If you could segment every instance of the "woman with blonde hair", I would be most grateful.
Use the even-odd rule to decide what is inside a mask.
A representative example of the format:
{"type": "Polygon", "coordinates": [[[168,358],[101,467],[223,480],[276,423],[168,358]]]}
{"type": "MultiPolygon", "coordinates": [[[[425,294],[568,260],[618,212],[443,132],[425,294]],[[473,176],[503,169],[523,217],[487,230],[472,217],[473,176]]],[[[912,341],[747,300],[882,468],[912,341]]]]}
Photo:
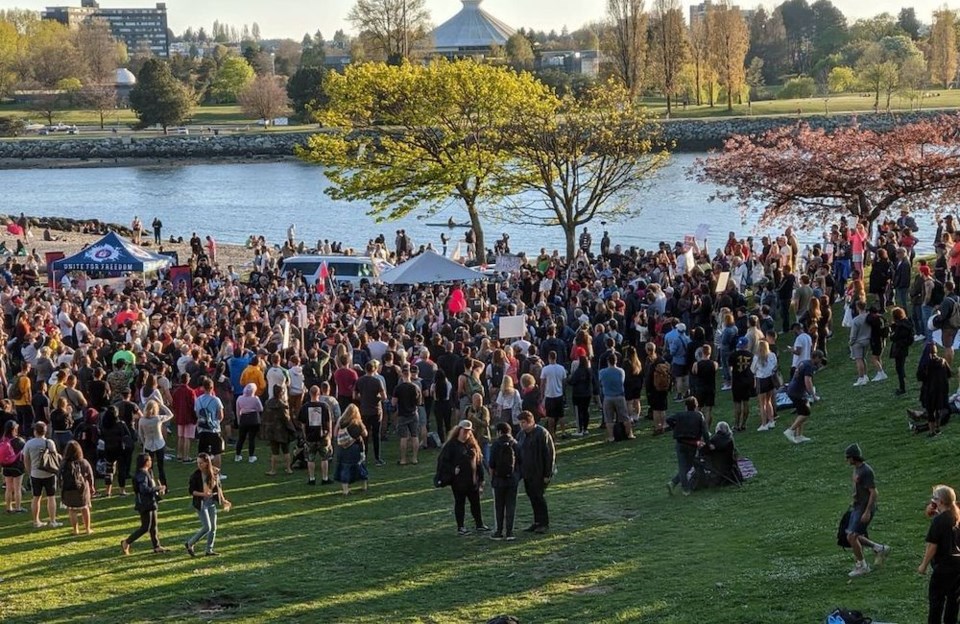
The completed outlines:
{"type": "Polygon", "coordinates": [[[365,462],[365,454],[364,439],[369,435],[363,423],[359,409],[355,404],[350,404],[344,411],[335,428],[335,435],[338,447],[338,462],[335,474],[335,480],[341,483],[343,495],[348,495],[350,491],[350,484],[361,480],[363,492],[368,489],[368,472],[365,462]]]}
{"type": "Polygon", "coordinates": [[[757,352],[752,361],[751,368],[756,381],[757,393],[761,423],[757,431],[767,431],[775,427],[773,397],[778,385],[777,379],[778,369],[778,362],[776,354],[770,348],[769,343],[765,340],[760,340],[757,346],[757,352]]]}
{"type": "Polygon", "coordinates": [[[454,510],[458,535],[464,536],[470,533],[465,527],[465,502],[469,500],[476,533],[485,532],[490,530],[483,524],[480,501],[484,485],[483,457],[480,446],[475,436],[473,423],[469,420],[462,420],[451,432],[438,457],[437,470],[435,478],[435,487],[451,486],[454,498],[454,510]]]}
{"type": "Polygon", "coordinates": [[[512,425],[518,423],[517,418],[521,410],[522,402],[520,394],[515,388],[512,378],[504,374],[501,384],[495,403],[498,421],[508,423],[512,425]]]}
{"type": "Polygon", "coordinates": [[[957,624],[960,608],[960,508],[957,504],[957,497],[954,489],[945,485],[938,485],[933,488],[933,494],[927,508],[927,512],[932,518],[925,540],[926,544],[923,559],[917,571],[924,576],[929,566],[933,568],[928,591],[928,624],[957,624]]]}
{"type": "Polygon", "coordinates": [[[644,376],[642,366],[636,349],[633,345],[629,345],[624,348],[623,368],[625,373],[624,385],[625,397],[627,404],[629,417],[634,422],[638,421],[642,413],[641,399],[644,389],[644,376]]]}
{"type": "Polygon", "coordinates": [[[137,423],[137,432],[145,453],[149,453],[158,470],[159,481],[163,486],[167,485],[164,463],[165,449],[165,441],[163,433],[163,427],[165,423],[173,419],[173,411],[156,401],[151,399],[146,404],[144,414],[137,423]]]}

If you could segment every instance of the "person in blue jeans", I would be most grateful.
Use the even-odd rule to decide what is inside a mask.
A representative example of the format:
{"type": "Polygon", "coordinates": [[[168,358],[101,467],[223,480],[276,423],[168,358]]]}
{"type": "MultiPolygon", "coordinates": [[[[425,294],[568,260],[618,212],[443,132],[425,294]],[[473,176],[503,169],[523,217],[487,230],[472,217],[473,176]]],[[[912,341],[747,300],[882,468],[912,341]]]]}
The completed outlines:
{"type": "Polygon", "coordinates": [[[703,413],[699,411],[699,405],[696,397],[690,397],[685,400],[686,411],[670,416],[667,420],[668,424],[672,427],[678,463],[678,472],[667,484],[668,492],[672,495],[677,485],[681,486],[684,495],[689,495],[691,491],[691,486],[688,476],[696,457],[697,450],[709,441],[709,433],[703,413]]]}
{"type": "Polygon", "coordinates": [[[222,506],[225,512],[230,510],[231,504],[224,496],[218,470],[214,467],[209,455],[205,453],[199,453],[196,460],[198,467],[190,477],[189,485],[193,506],[197,511],[201,526],[199,530],[185,542],[185,548],[191,557],[195,556],[195,544],[206,536],[205,555],[211,556],[219,555],[214,550],[217,528],[218,505],[222,506]]]}

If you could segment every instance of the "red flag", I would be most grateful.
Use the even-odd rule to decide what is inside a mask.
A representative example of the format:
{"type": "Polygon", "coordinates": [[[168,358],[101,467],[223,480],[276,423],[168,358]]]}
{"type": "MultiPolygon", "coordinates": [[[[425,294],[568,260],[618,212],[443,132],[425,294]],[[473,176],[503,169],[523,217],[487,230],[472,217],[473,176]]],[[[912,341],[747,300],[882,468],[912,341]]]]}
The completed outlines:
{"type": "Polygon", "coordinates": [[[326,283],[329,277],[329,273],[328,268],[325,261],[321,266],[319,272],[318,278],[316,284],[316,289],[318,293],[322,295],[325,294],[326,287],[326,283]]]}

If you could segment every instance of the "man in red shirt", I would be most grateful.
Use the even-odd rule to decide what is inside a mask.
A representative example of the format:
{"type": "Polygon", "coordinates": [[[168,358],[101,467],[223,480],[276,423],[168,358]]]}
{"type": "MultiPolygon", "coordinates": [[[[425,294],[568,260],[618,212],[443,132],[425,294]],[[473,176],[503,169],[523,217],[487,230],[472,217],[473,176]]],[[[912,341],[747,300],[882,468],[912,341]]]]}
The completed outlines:
{"type": "Polygon", "coordinates": [[[189,374],[183,373],[179,377],[180,382],[174,389],[172,393],[172,409],[177,427],[177,460],[187,463],[194,461],[190,456],[192,441],[195,437],[196,423],[196,417],[194,409],[195,398],[203,391],[189,387],[189,374]]]}

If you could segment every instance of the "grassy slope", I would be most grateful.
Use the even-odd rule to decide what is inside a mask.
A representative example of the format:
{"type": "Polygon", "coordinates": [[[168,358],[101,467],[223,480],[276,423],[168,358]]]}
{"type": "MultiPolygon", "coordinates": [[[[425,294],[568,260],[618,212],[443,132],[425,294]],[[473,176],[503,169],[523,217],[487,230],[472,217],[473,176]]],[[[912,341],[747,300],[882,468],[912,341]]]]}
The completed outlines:
{"type": "MultiPolygon", "coordinates": [[[[94,537],[73,539],[65,529],[34,531],[23,516],[0,515],[0,618],[5,622],[145,622],[160,616],[169,621],[196,621],[198,615],[240,622],[477,622],[506,611],[527,622],[783,623],[819,621],[836,604],[860,609],[880,621],[919,622],[925,613],[925,581],[916,575],[926,523],[921,511],[932,483],[956,483],[954,427],[933,441],[907,434],[903,410],[915,401],[893,398],[894,381],[852,389],[853,366],[846,356],[846,332],[837,324],[829,368],[816,377],[822,397],[806,433],[815,441],[795,447],[780,434],[791,415],[782,415],[776,433],[740,433],[737,446],[756,463],[761,474],[742,489],[702,492],[688,498],[668,496],[663,485],[676,469],[670,441],[643,433],[636,442],[606,446],[598,436],[560,443],[558,478],[548,491],[553,530],[550,535],[504,543],[455,536],[450,493],[430,487],[435,453],[427,453],[418,467],[374,469],[371,492],[342,498],[331,487],[307,489],[302,472],[291,478],[264,478],[264,465],[235,464],[227,455],[228,493],[237,508],[221,516],[220,559],[189,559],[181,545],[197,524],[184,494],[188,470],[178,464],[169,471],[173,495],[161,504],[161,537],[173,554],[154,557],[145,538],[128,558],[118,557],[118,542],[136,525],[131,498],[96,501],[94,537]],[[842,451],[852,440],[860,443],[878,475],[880,509],[871,528],[875,537],[894,546],[886,567],[851,583],[846,576],[852,558],[835,546],[836,524],[850,497],[850,473],[842,451]],[[203,610],[209,600],[240,605],[223,612],[203,610]]],[[[529,505],[521,492],[517,525],[530,523],[529,505]]],[[[721,418],[731,413],[728,395],[716,409],[721,418]]],[[[390,464],[398,457],[396,439],[386,446],[390,464]]],[[[492,503],[485,498],[484,517],[492,525],[492,503]]],[[[919,349],[915,348],[908,365],[914,368],[919,349]]]]}

